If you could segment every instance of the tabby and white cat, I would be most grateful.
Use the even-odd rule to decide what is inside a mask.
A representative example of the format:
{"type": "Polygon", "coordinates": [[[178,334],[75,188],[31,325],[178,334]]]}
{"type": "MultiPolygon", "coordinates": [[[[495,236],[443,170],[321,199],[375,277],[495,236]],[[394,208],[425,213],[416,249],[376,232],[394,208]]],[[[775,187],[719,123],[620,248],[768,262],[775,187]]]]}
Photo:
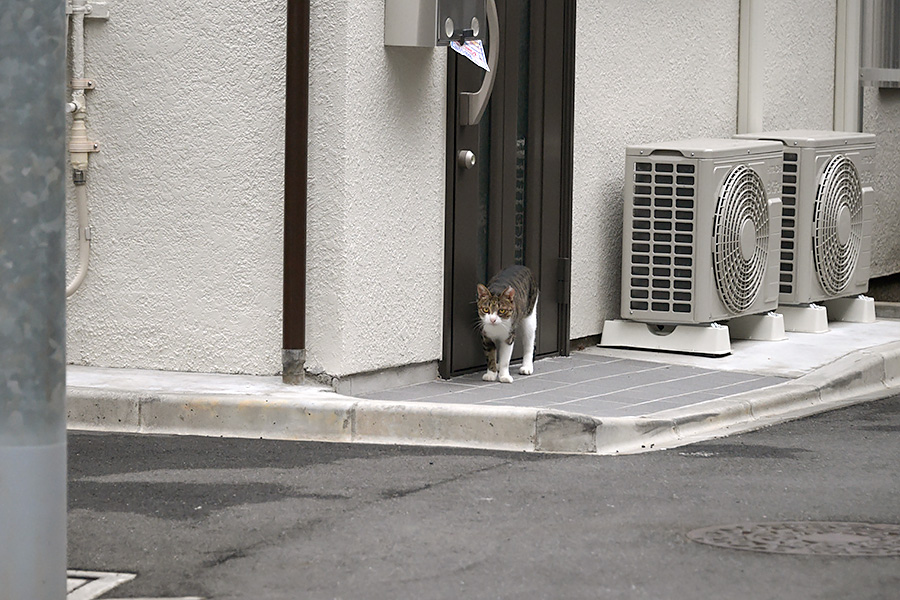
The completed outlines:
{"type": "Polygon", "coordinates": [[[527,267],[515,265],[503,270],[490,280],[487,286],[478,283],[477,290],[477,302],[479,321],[487,364],[487,370],[482,379],[486,381],[499,381],[510,384],[513,380],[509,372],[509,366],[517,333],[522,336],[524,347],[523,363],[518,373],[528,375],[533,374],[533,359],[537,319],[536,310],[539,291],[533,275],[527,267]]]}

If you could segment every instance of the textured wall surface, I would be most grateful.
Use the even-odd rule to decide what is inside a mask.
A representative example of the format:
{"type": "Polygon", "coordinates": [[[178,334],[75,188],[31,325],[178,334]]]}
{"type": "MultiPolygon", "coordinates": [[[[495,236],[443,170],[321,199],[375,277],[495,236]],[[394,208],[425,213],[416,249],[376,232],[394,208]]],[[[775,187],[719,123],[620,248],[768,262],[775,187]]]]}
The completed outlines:
{"type": "Polygon", "coordinates": [[[876,210],[875,228],[873,232],[872,277],[876,277],[900,272],[900,89],[865,87],[863,105],[864,131],[876,134],[876,177],[875,184],[876,210]]]}
{"type": "Polygon", "coordinates": [[[439,359],[441,350],[443,267],[446,49],[386,48],[383,44],[383,1],[377,0],[342,2],[312,1],[310,119],[309,210],[308,369],[337,376],[439,359]]]}
{"type": "MultiPolygon", "coordinates": [[[[164,0],[151,11],[135,4],[113,3],[109,22],[88,22],[86,73],[98,81],[97,91],[88,92],[88,135],[102,144],[102,153],[92,156],[88,177],[93,238],[92,261],[87,281],[68,305],[69,362],[92,365],[223,372],[278,373],[281,368],[281,323],[285,2],[247,11],[241,4],[204,1],[184,4],[164,0]]],[[[383,1],[352,2],[312,1],[309,224],[308,367],[339,375],[440,358],[444,179],[445,50],[387,49],[383,46],[383,1]]],[[[69,207],[69,256],[77,256],[74,233],[75,212],[69,207]]],[[[69,278],[77,266],[69,259],[69,278]]]]}
{"type": "Polygon", "coordinates": [[[836,7],[834,0],[796,0],[789,2],[765,1],[765,61],[763,85],[763,130],[806,129],[832,130],[833,125],[836,7]]]}
{"type": "Polygon", "coordinates": [[[645,2],[618,2],[610,1],[578,3],[575,113],[571,338],[595,335],[601,332],[603,319],[618,317],[621,254],[622,192],[624,181],[625,145],[694,137],[731,137],[736,126],[739,2],[724,2],[713,0],[679,3],[657,0],[645,2]]]}
{"type": "MultiPolygon", "coordinates": [[[[97,90],[87,92],[89,137],[101,143],[102,151],[91,158],[88,186],[93,242],[91,268],[82,289],[68,301],[68,359],[77,364],[198,371],[275,373],[281,370],[281,249],[282,245],[285,1],[249,11],[236,2],[162,0],[150,9],[142,3],[111,2],[109,22],[86,20],[86,75],[97,79],[97,90]]],[[[74,230],[76,218],[69,204],[69,277],[74,276],[74,230]]]]}

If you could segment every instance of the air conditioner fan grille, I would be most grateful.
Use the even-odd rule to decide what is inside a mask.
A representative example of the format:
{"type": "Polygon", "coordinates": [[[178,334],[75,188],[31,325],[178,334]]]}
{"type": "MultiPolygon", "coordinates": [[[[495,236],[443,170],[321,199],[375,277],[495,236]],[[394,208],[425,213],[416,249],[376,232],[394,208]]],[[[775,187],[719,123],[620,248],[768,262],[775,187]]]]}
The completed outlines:
{"type": "Polygon", "coordinates": [[[847,286],[858,262],[862,240],[863,213],[861,184],[857,170],[851,159],[841,155],[837,155],[830,160],[823,173],[817,191],[814,212],[813,252],[816,272],[823,289],[830,295],[839,295],[847,286]]]}
{"type": "Polygon", "coordinates": [[[769,230],[768,201],[766,191],[761,178],[753,169],[739,164],[731,171],[722,187],[715,212],[713,236],[713,262],[715,281],[721,300],[728,310],[734,314],[742,313],[751,308],[759,293],[766,270],[769,230]]]}

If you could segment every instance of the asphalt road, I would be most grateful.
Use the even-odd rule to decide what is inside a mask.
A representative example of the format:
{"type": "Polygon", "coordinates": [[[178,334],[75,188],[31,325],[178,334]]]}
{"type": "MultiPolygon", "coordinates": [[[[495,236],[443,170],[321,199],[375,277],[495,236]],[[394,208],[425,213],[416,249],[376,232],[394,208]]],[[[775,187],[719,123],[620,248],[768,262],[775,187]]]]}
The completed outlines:
{"type": "Polygon", "coordinates": [[[610,457],[519,454],[459,450],[71,432],[69,439],[69,569],[133,572],[138,577],[107,595],[113,597],[182,597],[262,599],[600,598],[607,599],[892,599],[900,597],[900,558],[797,556],[717,548],[692,542],[685,535],[696,528],[735,523],[787,521],[842,521],[900,524],[900,399],[895,397],[744,435],[645,455],[610,457]]]}

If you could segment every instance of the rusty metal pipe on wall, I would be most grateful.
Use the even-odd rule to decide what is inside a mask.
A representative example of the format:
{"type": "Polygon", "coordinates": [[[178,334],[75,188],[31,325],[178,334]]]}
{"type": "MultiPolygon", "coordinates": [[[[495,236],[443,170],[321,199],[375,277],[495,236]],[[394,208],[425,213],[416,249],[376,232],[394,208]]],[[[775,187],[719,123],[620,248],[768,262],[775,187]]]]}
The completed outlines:
{"type": "Polygon", "coordinates": [[[298,384],[303,382],[306,353],[306,294],[307,192],[309,85],[309,30],[310,0],[288,0],[287,6],[285,162],[283,284],[283,325],[282,378],[285,383],[298,384]]]}

